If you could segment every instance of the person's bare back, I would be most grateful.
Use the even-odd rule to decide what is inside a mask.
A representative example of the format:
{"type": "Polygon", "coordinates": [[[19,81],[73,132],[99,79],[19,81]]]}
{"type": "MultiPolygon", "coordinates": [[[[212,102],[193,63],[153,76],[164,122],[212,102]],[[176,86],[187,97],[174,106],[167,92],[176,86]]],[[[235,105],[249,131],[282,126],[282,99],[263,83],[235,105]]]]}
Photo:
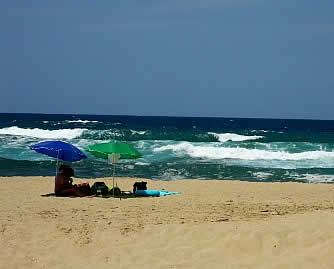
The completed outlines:
{"type": "Polygon", "coordinates": [[[72,168],[66,165],[61,165],[59,169],[59,173],[55,178],[55,192],[56,196],[77,196],[81,197],[85,196],[85,194],[80,192],[76,187],[76,186],[72,184],[73,181],[71,177],[72,176],[74,175],[74,172],[72,168]]]}

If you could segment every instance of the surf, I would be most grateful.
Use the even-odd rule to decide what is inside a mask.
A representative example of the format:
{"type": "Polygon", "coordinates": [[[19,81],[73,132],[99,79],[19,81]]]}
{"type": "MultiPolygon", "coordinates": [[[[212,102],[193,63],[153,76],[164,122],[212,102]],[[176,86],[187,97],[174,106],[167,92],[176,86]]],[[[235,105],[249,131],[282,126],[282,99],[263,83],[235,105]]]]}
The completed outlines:
{"type": "Polygon", "coordinates": [[[74,128],[76,129],[60,129],[52,130],[36,128],[22,128],[15,126],[11,126],[13,127],[8,127],[0,129],[0,135],[21,136],[22,136],[45,139],[72,139],[80,137],[86,129],[74,128]]]}

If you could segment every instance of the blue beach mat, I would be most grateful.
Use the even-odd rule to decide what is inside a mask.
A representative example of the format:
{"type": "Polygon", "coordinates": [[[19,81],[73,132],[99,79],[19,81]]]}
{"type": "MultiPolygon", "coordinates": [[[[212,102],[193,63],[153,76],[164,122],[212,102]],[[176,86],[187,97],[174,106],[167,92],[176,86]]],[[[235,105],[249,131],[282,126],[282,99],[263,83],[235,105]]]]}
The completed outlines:
{"type": "Polygon", "coordinates": [[[156,197],[165,196],[175,194],[179,194],[182,192],[169,192],[165,190],[136,190],[135,195],[136,196],[140,196],[149,197],[147,196],[156,197]]]}

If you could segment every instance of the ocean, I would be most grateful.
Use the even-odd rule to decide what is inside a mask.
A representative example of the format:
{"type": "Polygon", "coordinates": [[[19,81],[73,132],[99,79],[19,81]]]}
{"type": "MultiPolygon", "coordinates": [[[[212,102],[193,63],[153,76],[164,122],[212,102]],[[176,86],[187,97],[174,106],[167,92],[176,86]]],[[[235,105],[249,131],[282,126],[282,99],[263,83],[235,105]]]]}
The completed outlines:
{"type": "Polygon", "coordinates": [[[236,180],[263,182],[285,182],[290,181],[299,182],[334,183],[334,121],[308,120],[227,118],[187,117],[80,115],[36,114],[0,114],[0,176],[55,176],[56,159],[31,151],[28,146],[47,140],[60,140],[71,143],[85,152],[88,158],[80,162],[71,164],[77,177],[87,178],[112,177],[112,166],[105,160],[96,158],[84,150],[91,144],[113,141],[121,141],[131,144],[142,154],[142,158],[131,160],[121,160],[116,167],[116,176],[123,176],[147,178],[157,180],[199,179],[236,180]]]}

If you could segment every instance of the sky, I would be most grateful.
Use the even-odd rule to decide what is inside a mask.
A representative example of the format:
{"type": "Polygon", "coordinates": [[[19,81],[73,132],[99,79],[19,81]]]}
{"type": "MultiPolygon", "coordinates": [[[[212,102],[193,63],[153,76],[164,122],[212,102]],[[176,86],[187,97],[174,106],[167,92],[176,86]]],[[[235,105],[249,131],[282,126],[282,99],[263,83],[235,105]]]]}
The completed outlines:
{"type": "Polygon", "coordinates": [[[333,101],[334,97],[334,1],[292,0],[159,0],[152,1],[108,0],[90,1],[6,0],[0,2],[0,113],[57,113],[127,115],[271,118],[334,119],[333,101]]]}

